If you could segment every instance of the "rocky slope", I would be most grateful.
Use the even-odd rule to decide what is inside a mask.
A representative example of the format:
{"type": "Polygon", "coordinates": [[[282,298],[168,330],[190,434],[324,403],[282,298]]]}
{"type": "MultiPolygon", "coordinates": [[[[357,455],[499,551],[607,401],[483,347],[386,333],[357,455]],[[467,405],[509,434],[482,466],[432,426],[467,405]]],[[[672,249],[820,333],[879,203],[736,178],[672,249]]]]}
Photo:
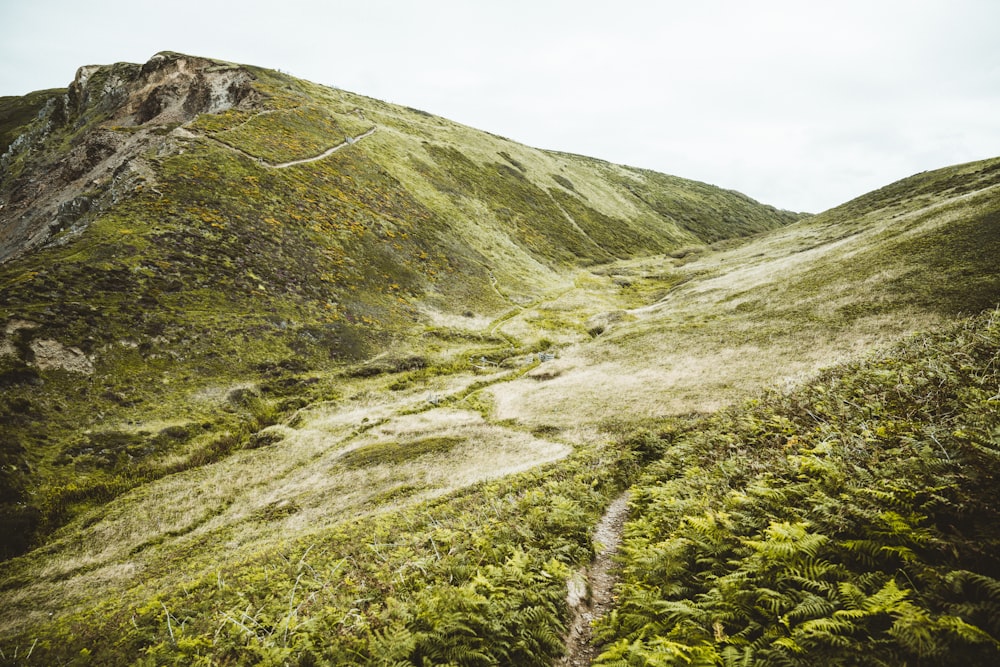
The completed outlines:
{"type": "MultiPolygon", "coordinates": [[[[123,62],[109,67],[82,66],[66,91],[49,95],[28,127],[14,125],[5,129],[16,136],[4,146],[1,161],[3,209],[0,213],[0,262],[23,253],[63,231],[80,232],[74,226],[85,214],[107,210],[143,184],[156,180],[148,155],[174,150],[165,131],[190,121],[203,113],[217,113],[234,108],[252,109],[261,101],[251,84],[253,77],[246,69],[198,58],[161,53],[142,66],[123,62]]],[[[25,106],[38,105],[32,95],[23,100],[25,106]]]]}

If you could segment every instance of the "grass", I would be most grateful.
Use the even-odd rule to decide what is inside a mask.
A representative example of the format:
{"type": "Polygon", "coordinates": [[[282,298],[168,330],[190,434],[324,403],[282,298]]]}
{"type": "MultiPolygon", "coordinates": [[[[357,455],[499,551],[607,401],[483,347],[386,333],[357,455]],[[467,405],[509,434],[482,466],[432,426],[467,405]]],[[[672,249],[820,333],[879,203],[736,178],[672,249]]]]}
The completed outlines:
{"type": "MultiPolygon", "coordinates": [[[[586,527],[616,484],[609,476],[614,466],[593,467],[601,458],[595,452],[576,454],[567,464],[468,487],[446,498],[424,502],[394,514],[363,517],[258,551],[252,559],[216,560],[200,572],[189,562],[178,575],[184,594],[149,597],[142,587],[127,593],[135,615],[120,628],[112,615],[100,616],[101,629],[80,617],[61,626],[69,643],[60,649],[46,640],[39,643],[40,654],[79,655],[85,651],[97,661],[114,661],[122,651],[152,661],[178,655],[189,661],[203,660],[212,652],[219,661],[243,661],[266,656],[280,660],[312,658],[342,664],[364,663],[390,651],[403,655],[437,645],[427,637],[415,646],[403,638],[406,632],[420,636],[436,630],[425,625],[435,617],[476,609],[479,620],[468,614],[466,622],[494,623],[493,645],[515,640],[500,629],[514,611],[499,601],[500,590],[523,608],[557,606],[567,566],[587,556],[586,527]],[[91,631],[128,634],[112,644],[91,648],[91,631]],[[197,639],[211,627],[221,630],[214,644],[197,639]],[[494,603],[486,607],[487,594],[494,603]]],[[[558,644],[539,636],[549,647],[540,654],[558,652],[558,644]]],[[[548,626],[536,624],[533,634],[548,626]]]]}
{"type": "MultiPolygon", "coordinates": [[[[960,313],[975,313],[994,302],[1000,288],[988,257],[996,254],[995,161],[943,170],[947,174],[965,174],[972,184],[957,194],[945,189],[931,205],[914,198],[912,209],[903,210],[897,201],[883,208],[872,202],[861,212],[857,203],[810,218],[732,247],[699,253],[694,259],[665,256],[614,263],[599,270],[618,288],[617,301],[605,300],[595,315],[580,310],[595,321],[614,319],[595,340],[566,345],[555,364],[559,376],[542,384],[525,379],[493,388],[499,418],[516,418],[527,423],[579,426],[581,421],[595,424],[622,414],[709,412],[763,387],[792,384],[839,360],[869,351],[915,331],[930,329],[960,313]],[[583,416],[571,407],[582,403],[593,407],[583,416]],[[669,391],[648,391],[649,386],[670,387],[669,391]]],[[[542,317],[526,311],[503,328],[514,332],[522,318],[542,317]]],[[[588,304],[601,303],[589,295],[588,304]]]]}
{"type": "Polygon", "coordinates": [[[82,234],[0,266],[0,318],[35,325],[11,329],[0,342],[0,422],[5,440],[2,483],[7,562],[0,564],[0,628],[21,653],[38,638],[33,660],[168,661],[361,663],[378,658],[466,662],[489,648],[445,621],[467,614],[511,656],[518,628],[533,627],[530,663],[557,655],[561,591],[569,571],[590,556],[586,532],[607,500],[655,453],[622,435],[671,415],[712,411],[767,388],[793,386],[820,368],[991,304],[996,294],[996,160],[919,176],[815,217],[793,215],[702,184],[566,154],[538,151],[416,111],[255,69],[261,107],[198,117],[177,144],[153,158],[157,184],[92,217],[82,234]],[[94,365],[92,375],[36,368],[30,346],[41,339],[80,349],[94,365]],[[378,132],[322,160],[277,171],[260,162],[307,157],[375,125],[378,132]],[[436,627],[466,638],[444,649],[436,627]]]}

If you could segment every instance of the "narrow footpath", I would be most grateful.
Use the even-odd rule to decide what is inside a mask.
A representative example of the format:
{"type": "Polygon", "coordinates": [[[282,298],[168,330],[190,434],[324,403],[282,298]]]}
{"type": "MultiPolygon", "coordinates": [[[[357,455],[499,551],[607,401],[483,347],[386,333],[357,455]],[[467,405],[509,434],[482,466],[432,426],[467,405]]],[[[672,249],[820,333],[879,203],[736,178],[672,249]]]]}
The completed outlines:
{"type": "Polygon", "coordinates": [[[376,133],[377,127],[374,126],[360,135],[346,137],[342,142],[327,149],[321,153],[313,156],[280,163],[271,163],[238,147],[234,146],[211,134],[194,133],[188,132],[188,136],[201,136],[227,149],[240,154],[268,168],[275,169],[283,169],[294,166],[318,161],[324,159],[343,148],[350,146],[376,133]]]}
{"type": "Polygon", "coordinates": [[[293,166],[317,161],[325,158],[344,147],[351,145],[375,133],[377,127],[372,127],[371,129],[355,137],[348,137],[341,143],[332,147],[321,153],[311,157],[276,164],[264,163],[273,168],[278,169],[287,168],[293,166]]]}
{"type": "Polygon", "coordinates": [[[555,667],[587,667],[599,653],[598,647],[594,645],[591,624],[614,607],[614,588],[617,578],[614,572],[614,559],[620,545],[624,523],[627,519],[629,494],[626,492],[613,501],[596,527],[593,539],[596,554],[592,563],[569,581],[568,601],[572,614],[566,640],[566,655],[554,663],[555,667]]]}

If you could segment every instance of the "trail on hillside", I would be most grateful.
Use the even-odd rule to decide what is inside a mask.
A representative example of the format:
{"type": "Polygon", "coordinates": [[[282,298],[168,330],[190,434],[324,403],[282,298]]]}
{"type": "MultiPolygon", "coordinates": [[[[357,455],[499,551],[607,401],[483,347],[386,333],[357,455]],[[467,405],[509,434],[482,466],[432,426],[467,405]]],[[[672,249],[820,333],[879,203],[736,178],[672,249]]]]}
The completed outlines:
{"type": "Polygon", "coordinates": [[[558,300],[574,289],[573,287],[562,290],[553,295],[540,297],[532,301],[524,303],[519,303],[510,296],[500,289],[499,282],[491,270],[489,276],[491,287],[498,296],[513,307],[492,320],[487,330],[489,336],[500,335],[507,339],[513,347],[518,347],[511,338],[499,330],[505,324],[515,317],[532,308],[538,308],[544,305],[558,300]]]}
{"type": "Polygon", "coordinates": [[[277,164],[265,163],[269,166],[276,169],[280,169],[321,160],[327,157],[340,149],[353,144],[371,135],[376,131],[376,127],[372,127],[371,129],[355,137],[347,137],[342,143],[338,144],[315,156],[277,164]]]}
{"type": "MultiPolygon", "coordinates": [[[[498,329],[505,323],[525,310],[526,306],[519,304],[514,301],[506,294],[500,290],[497,279],[491,270],[489,276],[492,289],[499,297],[514,307],[502,314],[493,321],[488,328],[488,335],[492,336],[497,335],[498,329]]],[[[499,333],[510,343],[512,347],[516,347],[515,341],[502,333],[499,333]]]]}
{"type": "Polygon", "coordinates": [[[378,127],[374,126],[360,135],[346,137],[341,143],[337,144],[314,156],[303,158],[281,163],[271,163],[242,149],[232,145],[210,134],[204,134],[200,135],[228,149],[255,161],[266,167],[274,169],[282,169],[321,160],[329,156],[343,148],[354,144],[370,136],[376,132],[378,127]]]}
{"type": "Polygon", "coordinates": [[[566,640],[566,654],[555,663],[555,667],[582,667],[590,665],[599,652],[593,641],[592,622],[606,614],[614,605],[614,586],[617,580],[614,570],[614,560],[621,542],[623,527],[627,517],[629,495],[627,491],[613,501],[596,527],[593,539],[596,554],[592,563],[570,580],[567,601],[572,612],[566,640]]]}

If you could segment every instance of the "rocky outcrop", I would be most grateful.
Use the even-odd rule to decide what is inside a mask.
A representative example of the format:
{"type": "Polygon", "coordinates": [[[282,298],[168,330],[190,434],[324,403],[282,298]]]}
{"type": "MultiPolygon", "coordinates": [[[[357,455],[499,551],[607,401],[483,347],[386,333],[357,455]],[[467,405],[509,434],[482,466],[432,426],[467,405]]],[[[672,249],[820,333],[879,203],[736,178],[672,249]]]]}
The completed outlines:
{"type": "Polygon", "coordinates": [[[158,125],[188,122],[201,113],[216,113],[238,106],[251,106],[259,101],[259,95],[252,87],[253,75],[242,66],[168,52],[155,54],[145,65],[121,63],[105,67],[87,66],[80,68],[67,93],[66,102],[71,111],[82,117],[89,112],[108,113],[116,125],[127,126],[151,124],[158,125]]]}
{"type": "Polygon", "coordinates": [[[79,349],[74,347],[68,347],[55,340],[44,339],[32,341],[31,348],[34,358],[34,365],[40,370],[64,370],[88,375],[93,373],[94,369],[92,360],[79,349]]]}
{"type": "Polygon", "coordinates": [[[169,153],[177,149],[177,137],[166,131],[189,122],[202,113],[218,113],[231,108],[257,108],[263,96],[253,87],[254,75],[239,65],[163,51],[142,65],[128,63],[80,67],[65,93],[53,95],[0,159],[0,263],[50,241],[54,235],[65,232],[61,238],[69,238],[80,232],[95,214],[131,195],[144,185],[155,187],[155,173],[146,156],[169,153]]]}
{"type": "Polygon", "coordinates": [[[89,375],[94,372],[93,359],[78,348],[67,346],[56,340],[34,337],[40,325],[31,321],[14,319],[7,323],[0,337],[0,357],[13,357],[17,363],[44,371],[53,370],[62,370],[89,375]]]}

